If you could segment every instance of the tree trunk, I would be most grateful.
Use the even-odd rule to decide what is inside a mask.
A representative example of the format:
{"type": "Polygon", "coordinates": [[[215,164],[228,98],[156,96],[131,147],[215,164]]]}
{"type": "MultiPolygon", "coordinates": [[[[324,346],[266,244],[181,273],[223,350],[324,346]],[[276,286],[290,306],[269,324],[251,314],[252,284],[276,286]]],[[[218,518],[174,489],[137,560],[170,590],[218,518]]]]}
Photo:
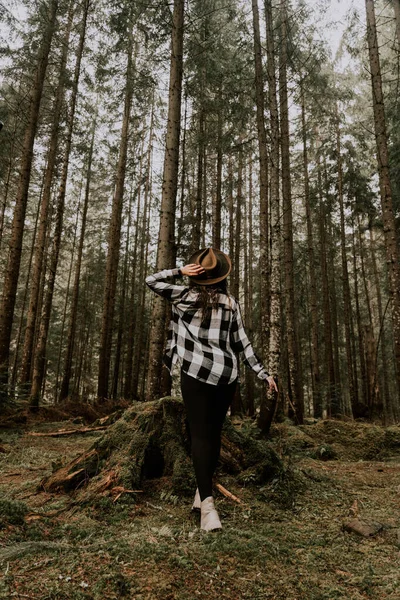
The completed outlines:
{"type": "Polygon", "coordinates": [[[39,197],[39,201],[37,209],[32,241],[29,260],[22,305],[17,336],[15,346],[15,350],[13,359],[13,363],[11,381],[11,392],[14,397],[17,378],[18,361],[25,313],[25,308],[28,295],[28,290],[30,282],[30,275],[33,262],[33,258],[36,240],[37,231],[43,190],[43,181],[42,183],[42,188],[39,197]]]}
{"type": "Polygon", "coordinates": [[[33,156],[33,148],[39,115],[39,111],[50,48],[56,24],[56,17],[58,6],[58,0],[50,0],[46,17],[46,26],[43,32],[38,52],[37,66],[30,94],[30,99],[20,165],[20,179],[16,195],[8,257],[4,280],[3,292],[0,307],[0,404],[8,398],[8,376],[11,336],[18,281],[19,277],[23,236],[30,178],[33,156]]]}
{"type": "Polygon", "coordinates": [[[260,170],[260,258],[259,262],[260,284],[261,339],[262,355],[264,361],[268,360],[269,332],[269,258],[268,254],[269,240],[268,197],[268,158],[267,141],[265,121],[264,80],[262,62],[262,51],[260,37],[259,12],[257,0],[252,0],[253,27],[254,47],[255,79],[257,125],[259,166],[260,170]]]}
{"type": "Polygon", "coordinates": [[[311,374],[314,416],[318,418],[322,418],[323,410],[320,371],[320,352],[318,334],[318,316],[317,293],[315,263],[313,231],[311,213],[311,204],[308,169],[308,160],[307,137],[305,106],[303,83],[301,83],[301,108],[302,130],[303,154],[304,192],[306,214],[308,259],[310,280],[310,305],[311,345],[311,374]]]}
{"type": "Polygon", "coordinates": [[[202,195],[202,217],[201,234],[201,238],[200,247],[203,248],[206,246],[206,233],[208,229],[207,223],[208,221],[208,215],[207,211],[208,205],[208,193],[207,186],[208,182],[207,177],[208,172],[207,161],[207,156],[205,144],[204,143],[203,154],[203,172],[202,195]]]}
{"type": "MultiPolygon", "coordinates": [[[[184,1],[185,0],[174,0],[171,47],[168,118],[164,164],[159,234],[156,269],[158,271],[173,266],[175,236],[174,232],[179,162],[179,149],[181,114],[181,102],[183,59],[184,1]]],[[[152,316],[149,344],[149,364],[146,397],[147,401],[158,397],[160,390],[162,355],[165,337],[166,306],[164,298],[156,296],[154,303],[154,308],[152,316]]]]}
{"type": "MultiPolygon", "coordinates": [[[[130,117],[133,94],[133,74],[135,67],[136,55],[133,61],[133,32],[131,23],[128,40],[126,81],[123,118],[116,178],[116,182],[108,235],[108,246],[103,303],[98,374],[98,388],[97,392],[98,398],[102,400],[108,397],[113,325],[120,250],[121,224],[127,158],[128,140],[130,117]]],[[[138,46],[136,43],[136,54],[138,46]]]]}
{"type": "Polygon", "coordinates": [[[364,285],[365,297],[368,314],[368,320],[363,331],[363,343],[365,340],[365,349],[367,353],[366,360],[366,370],[367,396],[369,400],[372,412],[377,417],[384,418],[384,407],[379,387],[377,354],[378,350],[375,337],[369,288],[368,283],[369,278],[366,272],[365,265],[365,254],[363,237],[361,229],[360,215],[358,212],[357,217],[357,226],[359,250],[359,254],[361,265],[361,273],[364,285]]]}
{"type": "Polygon", "coordinates": [[[400,48],[400,0],[392,0],[393,4],[394,12],[395,15],[396,33],[399,46],[400,48]]]}
{"type": "Polygon", "coordinates": [[[333,344],[332,322],[328,272],[327,241],[325,207],[323,201],[322,181],[320,159],[317,151],[318,186],[319,206],[318,214],[320,246],[320,261],[322,284],[323,314],[324,322],[324,339],[327,386],[325,401],[322,402],[322,417],[331,413],[331,406],[335,406],[337,401],[336,397],[336,383],[333,344]]]}
{"type": "Polygon", "coordinates": [[[75,118],[75,114],[82,58],[85,42],[87,21],[90,4],[90,0],[85,0],[76,60],[68,117],[65,152],[62,168],[61,178],[58,192],[55,227],[53,238],[48,280],[46,294],[34,357],[34,361],[30,405],[34,411],[38,408],[41,391],[45,372],[47,339],[53,298],[54,287],[61,241],[66,189],[75,118]]]}
{"type": "Polygon", "coordinates": [[[64,362],[63,376],[59,398],[60,402],[66,399],[69,395],[69,391],[72,368],[72,363],[74,348],[79,297],[80,279],[84,242],[86,230],[87,213],[89,201],[92,170],[92,163],[95,129],[95,123],[92,132],[92,137],[88,155],[88,159],[86,181],[85,193],[79,242],[73,290],[67,339],[67,347],[64,362]]]}
{"type": "MultiPolygon", "coordinates": [[[[9,150],[7,175],[5,179],[4,188],[5,190],[3,200],[1,204],[0,223],[0,251],[1,251],[4,232],[5,230],[5,215],[7,210],[8,198],[10,187],[10,183],[12,176],[16,150],[19,141],[17,135],[17,133],[20,115],[21,110],[14,114],[13,129],[9,150]]],[[[18,92],[20,95],[21,91],[21,83],[18,92]]]]}
{"type": "Polygon", "coordinates": [[[197,177],[196,200],[196,207],[193,224],[193,228],[191,250],[192,253],[200,248],[201,240],[202,207],[203,205],[203,170],[205,170],[204,159],[204,139],[205,135],[204,126],[204,113],[201,107],[199,117],[199,122],[197,165],[197,177]]]}
{"type": "MultiPolygon", "coordinates": [[[[252,207],[253,198],[252,165],[252,159],[251,156],[249,161],[248,184],[248,207],[244,206],[244,278],[245,318],[245,324],[249,335],[249,339],[253,340],[253,320],[252,316],[253,304],[253,276],[252,272],[253,258],[252,207]]],[[[246,412],[249,416],[253,416],[255,412],[254,399],[254,375],[247,367],[245,373],[246,395],[245,406],[246,412]]]]}
{"type": "MultiPolygon", "coordinates": [[[[238,178],[236,204],[235,223],[235,251],[233,257],[233,273],[234,279],[233,294],[239,301],[240,293],[240,281],[241,279],[240,268],[241,245],[240,241],[243,234],[241,220],[241,216],[243,205],[243,151],[242,146],[240,146],[238,162],[238,178]]],[[[238,415],[243,414],[243,410],[241,392],[240,386],[237,386],[231,407],[231,415],[238,415]]],[[[241,367],[239,363],[239,371],[241,367]]]]}
{"type": "Polygon", "coordinates": [[[55,402],[57,402],[59,398],[59,382],[64,339],[64,335],[67,319],[67,315],[69,303],[70,289],[74,265],[76,244],[77,242],[79,218],[81,206],[81,196],[83,184],[81,180],[81,187],[79,195],[79,199],[76,211],[73,242],[71,252],[68,273],[68,277],[65,296],[61,328],[59,346],[57,363],[56,376],[54,395],[55,402]]]}
{"type": "Polygon", "coordinates": [[[126,300],[126,287],[129,267],[128,263],[129,251],[129,244],[131,225],[131,220],[132,204],[130,201],[128,211],[128,218],[126,238],[124,258],[123,274],[122,278],[120,296],[120,302],[118,310],[118,328],[113,373],[113,378],[111,390],[111,396],[113,400],[116,400],[118,396],[121,356],[122,352],[123,336],[125,327],[124,326],[126,318],[125,306],[126,300]]]}
{"type": "Polygon", "coordinates": [[[356,308],[356,318],[358,334],[358,345],[360,366],[362,397],[359,403],[358,411],[359,410],[358,416],[366,415],[366,409],[370,403],[371,396],[367,372],[368,368],[373,370],[373,361],[369,366],[366,362],[364,339],[364,330],[362,324],[359,296],[358,274],[357,267],[357,254],[355,240],[355,235],[354,218],[353,220],[352,242],[354,290],[354,296],[356,308]]]}
{"type": "MultiPolygon", "coordinates": [[[[138,225],[140,216],[141,196],[141,186],[138,190],[137,204],[135,226],[135,232],[132,265],[132,272],[130,276],[131,281],[130,286],[131,291],[130,296],[128,318],[129,327],[128,328],[127,342],[126,359],[126,366],[124,386],[124,399],[132,399],[132,365],[136,334],[136,328],[137,322],[135,318],[135,308],[136,304],[135,300],[136,284],[137,258],[139,234],[139,229],[138,225]]],[[[141,152],[141,157],[139,169],[140,179],[141,181],[142,171],[142,160],[143,152],[141,152]]]]}
{"type": "Polygon", "coordinates": [[[58,153],[58,143],[60,128],[61,113],[63,105],[66,73],[66,66],[69,48],[70,33],[72,28],[75,2],[71,2],[69,7],[67,24],[62,46],[62,52],[55,100],[53,110],[53,120],[48,151],[39,225],[30,286],[30,296],[27,317],[20,377],[20,384],[25,387],[28,394],[30,389],[29,383],[31,375],[32,360],[38,304],[40,281],[42,271],[47,228],[49,223],[48,216],[51,195],[53,176],[58,153]]]}
{"type": "Polygon", "coordinates": [[[382,303],[381,285],[378,272],[375,248],[375,243],[372,223],[370,219],[369,223],[370,245],[371,255],[376,292],[380,332],[380,346],[382,361],[383,395],[385,422],[390,423],[395,421],[395,417],[396,403],[392,401],[389,388],[388,360],[387,353],[387,344],[384,323],[384,313],[382,303]]]}
{"type": "Polygon", "coordinates": [[[243,235],[242,228],[241,218],[243,207],[243,152],[241,148],[239,152],[238,165],[238,173],[237,188],[234,224],[235,229],[234,232],[235,239],[233,259],[233,277],[234,281],[233,294],[239,301],[240,293],[240,283],[241,279],[240,268],[240,259],[242,247],[241,246],[241,236],[243,235]]]}
{"type": "Polygon", "coordinates": [[[140,364],[140,359],[143,353],[143,332],[144,326],[143,321],[144,317],[146,286],[144,281],[146,276],[146,268],[148,255],[149,239],[149,229],[151,210],[152,178],[151,176],[152,168],[152,153],[154,121],[154,105],[153,107],[150,126],[149,143],[147,157],[146,180],[144,194],[144,203],[142,220],[139,263],[139,273],[137,291],[138,295],[135,316],[136,323],[139,324],[135,338],[132,369],[132,379],[130,393],[130,397],[136,399],[138,395],[140,364]]]}
{"type": "MultiPolygon", "coordinates": [[[[270,330],[268,354],[269,362],[267,369],[273,376],[278,377],[281,352],[281,297],[280,286],[281,264],[281,240],[279,194],[279,122],[277,101],[275,67],[275,57],[271,0],[265,0],[265,8],[267,32],[266,31],[268,85],[271,137],[271,190],[270,203],[271,225],[271,257],[270,298],[270,330]]],[[[276,407],[276,394],[273,393],[270,399],[271,394],[263,394],[260,406],[258,424],[262,432],[266,434],[269,430],[276,407]]]]}
{"type": "Polygon", "coordinates": [[[283,228],[284,276],[286,315],[286,331],[288,351],[290,383],[289,388],[289,395],[296,424],[302,424],[304,409],[303,384],[299,362],[298,329],[298,321],[295,298],[294,285],[293,221],[292,216],[292,202],[290,160],[290,141],[287,86],[287,10],[285,0],[281,4],[281,34],[279,60],[279,80],[281,140],[282,164],[282,196],[283,228]]]}
{"type": "MultiPolygon", "coordinates": [[[[228,199],[228,220],[229,224],[228,233],[228,251],[229,255],[233,260],[235,249],[234,222],[234,209],[233,186],[233,169],[232,158],[233,157],[229,156],[228,163],[228,193],[227,191],[228,199]]],[[[233,277],[232,279],[232,284],[234,285],[233,277]]]]}
{"type": "MultiPolygon", "coordinates": [[[[343,192],[343,175],[341,149],[341,145],[338,110],[336,106],[336,120],[335,124],[336,136],[337,167],[338,175],[337,184],[340,215],[340,236],[341,250],[342,272],[343,300],[343,311],[345,330],[346,358],[347,358],[347,382],[350,398],[350,402],[355,414],[358,415],[358,406],[359,402],[358,395],[356,391],[355,374],[353,368],[352,338],[351,331],[351,304],[349,280],[347,261],[345,231],[343,192]]],[[[331,416],[335,417],[340,416],[344,409],[343,405],[338,412],[332,412],[331,416]]]]}
{"type": "MultiPolygon", "coordinates": [[[[179,216],[177,230],[176,248],[178,256],[183,255],[183,227],[184,223],[185,201],[186,171],[187,167],[186,160],[186,144],[187,122],[187,91],[185,88],[184,101],[184,112],[183,129],[182,150],[181,173],[180,193],[179,216]]],[[[153,101],[152,116],[154,111],[154,96],[153,101]]]]}
{"type": "Polygon", "coordinates": [[[212,213],[213,217],[212,222],[212,248],[221,249],[221,217],[222,195],[222,164],[223,160],[222,147],[222,104],[221,85],[219,88],[219,102],[217,120],[218,118],[217,129],[217,154],[216,177],[216,191],[214,200],[212,213]]]}
{"type": "Polygon", "coordinates": [[[373,0],[365,0],[367,20],[367,38],[368,42],[374,116],[374,122],[377,152],[384,235],[385,236],[386,258],[388,271],[391,302],[393,334],[395,354],[397,389],[397,406],[399,406],[400,384],[400,270],[399,249],[397,244],[395,219],[393,209],[392,194],[390,176],[385,114],[377,36],[374,4],[373,0]]]}

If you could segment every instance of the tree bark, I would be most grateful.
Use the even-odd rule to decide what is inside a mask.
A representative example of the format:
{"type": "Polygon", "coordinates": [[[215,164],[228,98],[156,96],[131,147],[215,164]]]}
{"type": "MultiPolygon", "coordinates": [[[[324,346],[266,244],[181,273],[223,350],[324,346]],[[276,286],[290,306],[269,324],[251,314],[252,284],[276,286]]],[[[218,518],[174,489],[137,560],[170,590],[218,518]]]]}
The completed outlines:
{"type": "MultiPolygon", "coordinates": [[[[103,302],[101,333],[98,372],[98,387],[97,394],[99,399],[103,400],[108,397],[113,325],[120,250],[121,228],[121,220],[127,159],[128,140],[133,92],[133,75],[136,57],[133,61],[133,27],[131,23],[128,39],[126,81],[123,118],[119,150],[115,189],[112,206],[108,237],[108,247],[103,302]]],[[[136,53],[139,44],[136,44],[136,53]]]]}
{"type": "MultiPolygon", "coordinates": [[[[136,328],[137,322],[135,318],[136,311],[135,310],[136,304],[135,299],[135,295],[137,283],[136,279],[138,246],[139,234],[139,229],[138,225],[140,216],[141,196],[141,187],[139,187],[138,192],[136,212],[134,245],[132,263],[132,271],[130,277],[131,281],[130,286],[131,291],[129,304],[128,323],[129,323],[127,339],[126,362],[126,366],[124,388],[124,399],[132,399],[132,370],[133,358],[136,334],[136,328]]],[[[142,159],[141,157],[139,169],[140,181],[142,174],[142,159]]],[[[141,152],[141,156],[143,156],[143,152],[141,152]]]]}
{"type": "Polygon", "coordinates": [[[135,343],[133,355],[132,374],[130,397],[136,399],[138,395],[140,364],[140,359],[144,350],[143,345],[143,331],[144,327],[143,322],[144,317],[146,286],[144,280],[146,276],[146,269],[148,253],[149,239],[149,228],[151,209],[152,179],[151,175],[152,169],[152,158],[154,126],[154,106],[153,104],[151,119],[149,137],[149,144],[147,156],[146,180],[144,194],[144,203],[142,219],[139,261],[139,273],[137,291],[138,295],[135,316],[136,323],[139,324],[135,338],[135,343]]]}
{"type": "Polygon", "coordinates": [[[311,336],[311,371],[313,402],[314,416],[318,418],[322,417],[323,411],[320,369],[320,353],[318,331],[318,311],[314,245],[314,239],[311,214],[311,204],[309,178],[308,170],[309,166],[307,142],[307,130],[304,91],[303,82],[301,84],[301,116],[302,126],[303,160],[304,192],[306,215],[307,237],[307,246],[310,281],[310,314],[311,336]]]}
{"type": "Polygon", "coordinates": [[[400,0],[392,0],[393,4],[394,12],[395,15],[396,33],[399,46],[400,48],[400,0]]]}
{"type": "Polygon", "coordinates": [[[284,274],[286,316],[286,331],[288,350],[290,385],[289,386],[289,396],[291,400],[294,419],[297,424],[302,424],[304,409],[303,384],[300,368],[298,337],[298,321],[295,298],[294,281],[293,223],[292,210],[291,176],[290,163],[290,142],[287,81],[287,13],[286,0],[281,2],[281,33],[279,59],[279,79],[281,142],[282,164],[282,191],[284,274]]]}
{"type": "MultiPolygon", "coordinates": [[[[184,7],[184,0],[174,0],[171,47],[168,116],[162,190],[161,209],[158,245],[156,271],[173,266],[172,261],[175,256],[175,235],[174,231],[179,162],[179,146],[180,136],[183,57],[184,7]]],[[[161,375],[162,355],[165,337],[166,307],[165,300],[157,296],[154,300],[154,308],[152,316],[149,344],[149,363],[146,396],[147,401],[159,397],[161,375]]]]}
{"type": "Polygon", "coordinates": [[[85,0],[76,60],[68,117],[65,152],[63,163],[60,183],[58,191],[56,215],[49,271],[49,276],[36,347],[34,355],[34,362],[30,401],[30,406],[34,411],[38,408],[45,373],[46,357],[46,348],[52,305],[55,280],[61,240],[67,180],[75,119],[75,115],[82,58],[85,42],[87,22],[90,0],[85,0]]]}
{"type": "Polygon", "coordinates": [[[56,25],[56,18],[58,7],[58,0],[50,0],[48,7],[47,19],[39,47],[37,65],[31,90],[27,122],[23,144],[20,167],[20,178],[16,196],[9,247],[9,252],[5,274],[3,292],[0,307],[0,404],[8,398],[8,375],[10,351],[10,344],[21,258],[23,236],[30,178],[33,156],[33,148],[39,115],[39,111],[51,44],[56,25]]]}
{"type": "MultiPolygon", "coordinates": [[[[186,144],[187,122],[187,91],[185,88],[184,99],[184,109],[183,130],[182,149],[181,172],[180,193],[179,212],[176,245],[178,257],[183,253],[183,235],[184,223],[185,201],[186,173],[187,166],[186,161],[186,144]]],[[[153,100],[153,106],[152,111],[154,111],[154,97],[153,100]]]]}
{"type": "Polygon", "coordinates": [[[30,275],[33,262],[33,258],[36,241],[37,229],[39,220],[40,208],[43,190],[43,180],[42,183],[42,188],[39,197],[39,201],[37,209],[32,241],[28,266],[28,270],[26,278],[23,300],[22,304],[17,337],[16,336],[15,350],[14,354],[11,381],[11,392],[13,396],[15,394],[15,390],[17,378],[18,363],[23,326],[25,314],[25,309],[30,281],[30,275]]]}
{"type": "Polygon", "coordinates": [[[125,247],[123,272],[120,295],[120,301],[118,309],[118,323],[115,356],[113,370],[113,378],[111,390],[111,396],[113,400],[116,400],[118,396],[120,369],[122,349],[126,317],[125,307],[126,301],[126,288],[129,266],[129,245],[131,225],[132,202],[130,202],[128,209],[128,217],[126,238],[125,247]]]}
{"type": "Polygon", "coordinates": [[[362,395],[358,408],[359,412],[356,416],[367,415],[366,410],[370,402],[371,394],[370,395],[369,379],[367,373],[368,369],[367,364],[371,370],[374,365],[374,361],[369,365],[366,361],[364,341],[364,329],[362,323],[360,304],[357,264],[357,253],[355,241],[355,231],[354,220],[353,218],[352,244],[353,266],[354,290],[354,295],[356,311],[356,318],[358,334],[357,338],[358,342],[358,349],[360,364],[361,385],[362,395]]]}
{"type": "MultiPolygon", "coordinates": [[[[245,321],[246,328],[248,332],[249,339],[253,340],[253,320],[252,316],[253,304],[253,279],[252,268],[254,255],[253,248],[252,215],[253,189],[252,158],[250,157],[248,168],[248,206],[244,206],[244,277],[245,321]]],[[[255,412],[254,397],[254,374],[246,367],[245,374],[246,395],[245,402],[246,415],[253,416],[255,412]]]]}
{"type": "Polygon", "coordinates": [[[73,240],[70,259],[69,263],[68,276],[63,312],[59,346],[57,363],[55,387],[54,394],[55,402],[57,402],[59,398],[59,382],[64,339],[64,333],[66,326],[70,292],[71,281],[74,267],[75,251],[77,242],[79,218],[81,206],[81,195],[83,184],[81,180],[81,187],[79,195],[79,200],[77,205],[73,240]]]}
{"type": "MultiPolygon", "coordinates": [[[[240,281],[241,279],[240,268],[241,246],[240,241],[243,234],[242,228],[241,217],[243,206],[243,149],[240,145],[238,161],[238,176],[235,220],[235,251],[233,255],[233,275],[234,279],[233,292],[234,297],[239,300],[240,292],[240,281]]],[[[243,414],[243,407],[240,386],[237,386],[231,407],[231,415],[239,415],[243,414]]],[[[239,362],[239,374],[241,366],[239,362]]]]}
{"type": "Polygon", "coordinates": [[[368,284],[368,277],[365,267],[365,253],[363,236],[361,229],[360,215],[358,212],[357,217],[357,227],[359,254],[361,266],[361,274],[363,282],[365,294],[365,298],[368,314],[368,321],[365,325],[362,333],[363,341],[365,344],[367,354],[366,359],[366,371],[367,395],[372,413],[379,418],[384,418],[384,407],[379,385],[377,353],[378,351],[375,338],[370,295],[368,284]]]}
{"type": "Polygon", "coordinates": [[[92,163],[95,129],[96,125],[94,124],[92,132],[92,136],[88,156],[87,170],[85,192],[80,235],[78,249],[77,260],[75,270],[74,284],[73,288],[67,340],[67,347],[64,362],[63,377],[60,390],[59,401],[61,402],[67,398],[69,394],[70,382],[72,371],[72,362],[74,349],[79,296],[81,267],[82,263],[83,249],[86,230],[87,213],[89,203],[90,189],[92,170],[92,163]]]}
{"type": "MultiPolygon", "coordinates": [[[[271,141],[271,194],[270,198],[271,232],[271,275],[269,284],[270,302],[270,330],[268,354],[269,361],[268,370],[273,376],[278,377],[281,353],[281,294],[280,287],[281,265],[281,240],[280,217],[279,182],[279,123],[277,99],[275,67],[275,56],[271,0],[265,0],[265,10],[266,18],[268,93],[270,117],[271,141]]],[[[276,394],[268,394],[264,393],[261,400],[258,424],[264,434],[268,433],[276,407],[276,394]]]]}
{"type": "Polygon", "coordinates": [[[387,424],[395,421],[395,411],[396,403],[392,402],[392,400],[389,388],[389,382],[387,350],[386,334],[384,324],[384,313],[382,303],[381,285],[378,272],[373,227],[371,220],[369,221],[370,247],[373,271],[374,278],[374,282],[376,289],[377,304],[380,329],[380,346],[382,361],[383,395],[385,420],[387,424]]]}
{"type": "Polygon", "coordinates": [[[204,122],[204,112],[201,107],[199,116],[198,135],[197,173],[196,202],[196,207],[193,224],[193,228],[191,250],[192,253],[200,248],[201,240],[201,232],[203,197],[203,171],[205,170],[204,159],[204,139],[205,135],[204,122]]]}
{"type": "Polygon", "coordinates": [[[330,414],[332,405],[335,406],[336,402],[336,387],[335,368],[333,348],[333,338],[332,327],[331,306],[329,288],[326,225],[326,211],[323,200],[323,195],[321,169],[320,158],[317,150],[317,166],[319,206],[318,214],[320,247],[320,262],[322,285],[323,313],[324,325],[324,340],[326,371],[326,394],[322,401],[322,417],[330,414]]]}
{"type": "MultiPolygon", "coordinates": [[[[343,174],[341,150],[341,143],[338,111],[336,106],[336,118],[335,123],[336,139],[337,167],[338,177],[337,182],[340,217],[340,238],[341,250],[342,272],[343,300],[343,310],[345,330],[346,357],[347,359],[347,382],[350,398],[350,402],[355,414],[358,414],[359,407],[358,406],[359,402],[355,380],[356,375],[353,368],[352,336],[351,333],[351,304],[349,280],[347,261],[344,212],[343,189],[343,174]]],[[[335,417],[340,416],[342,412],[345,413],[343,405],[338,412],[332,412],[331,416],[335,417]]]]}
{"type": "Polygon", "coordinates": [[[33,347],[34,347],[35,327],[37,316],[40,282],[43,264],[46,235],[49,222],[48,216],[50,203],[54,168],[57,160],[61,113],[64,100],[64,94],[66,74],[66,66],[69,48],[70,33],[72,28],[74,12],[74,2],[70,2],[66,29],[62,45],[62,50],[56,94],[53,109],[53,119],[48,152],[38,232],[34,256],[33,267],[30,283],[30,295],[24,339],[23,353],[20,374],[20,384],[26,388],[28,394],[30,387],[29,383],[31,375],[33,347]]]}
{"type": "Polygon", "coordinates": [[[222,100],[221,87],[219,87],[219,102],[217,120],[217,154],[216,177],[216,189],[212,213],[213,217],[212,222],[212,246],[217,249],[221,249],[221,217],[222,195],[222,165],[223,161],[222,144],[222,100]]]}
{"type": "Polygon", "coordinates": [[[262,61],[262,53],[260,37],[259,12],[257,0],[252,0],[254,51],[255,77],[256,105],[258,144],[258,151],[260,174],[260,258],[259,262],[260,280],[260,301],[261,323],[261,338],[262,356],[264,361],[268,360],[269,330],[269,228],[268,209],[268,158],[267,139],[265,121],[264,80],[262,61]]]}
{"type": "MultiPolygon", "coordinates": [[[[14,114],[13,129],[9,148],[7,176],[6,175],[4,186],[4,196],[1,204],[0,223],[0,252],[2,248],[3,237],[5,229],[5,216],[7,209],[8,199],[10,187],[10,183],[12,178],[14,162],[16,157],[16,149],[17,149],[19,140],[17,134],[18,127],[21,109],[14,114]]],[[[21,85],[18,94],[21,91],[21,85]]]]}
{"type": "Polygon", "coordinates": [[[385,113],[376,26],[374,0],[365,0],[367,21],[367,36],[371,77],[375,132],[382,212],[386,252],[386,260],[388,272],[392,314],[393,337],[394,341],[397,385],[397,406],[399,406],[400,386],[400,272],[399,249],[397,244],[395,219],[393,209],[392,193],[390,177],[388,147],[385,113]]]}

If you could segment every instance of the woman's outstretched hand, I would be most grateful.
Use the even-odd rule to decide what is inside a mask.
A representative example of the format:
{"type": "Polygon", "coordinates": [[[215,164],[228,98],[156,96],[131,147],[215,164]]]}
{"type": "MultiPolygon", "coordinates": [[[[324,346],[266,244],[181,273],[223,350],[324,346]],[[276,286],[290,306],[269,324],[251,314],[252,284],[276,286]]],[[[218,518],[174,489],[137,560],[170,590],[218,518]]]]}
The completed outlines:
{"type": "Polygon", "coordinates": [[[269,376],[267,379],[267,380],[269,384],[269,389],[272,393],[272,391],[278,392],[278,389],[275,381],[273,376],[269,376]]]}
{"type": "Polygon", "coordinates": [[[205,272],[204,268],[201,265],[197,264],[189,264],[181,268],[181,271],[182,275],[185,275],[190,277],[197,276],[205,272]]]}

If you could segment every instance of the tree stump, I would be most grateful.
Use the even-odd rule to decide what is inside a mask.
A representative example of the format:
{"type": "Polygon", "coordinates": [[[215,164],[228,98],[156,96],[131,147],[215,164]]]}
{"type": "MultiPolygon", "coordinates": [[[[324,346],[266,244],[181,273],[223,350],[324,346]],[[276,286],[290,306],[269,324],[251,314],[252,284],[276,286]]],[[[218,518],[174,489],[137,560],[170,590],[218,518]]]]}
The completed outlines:
{"type": "MultiPolygon", "coordinates": [[[[48,492],[69,492],[84,488],[86,496],[96,495],[112,489],[138,490],[144,480],[166,476],[170,477],[173,492],[180,495],[192,495],[196,486],[195,477],[190,454],[190,438],[183,401],[167,396],[159,400],[148,402],[135,402],[92,445],[87,451],[42,480],[38,487],[48,492]]],[[[236,475],[241,482],[262,483],[275,476],[281,468],[281,461],[267,442],[253,439],[236,430],[228,417],[224,424],[220,462],[222,471],[236,475]]]]}

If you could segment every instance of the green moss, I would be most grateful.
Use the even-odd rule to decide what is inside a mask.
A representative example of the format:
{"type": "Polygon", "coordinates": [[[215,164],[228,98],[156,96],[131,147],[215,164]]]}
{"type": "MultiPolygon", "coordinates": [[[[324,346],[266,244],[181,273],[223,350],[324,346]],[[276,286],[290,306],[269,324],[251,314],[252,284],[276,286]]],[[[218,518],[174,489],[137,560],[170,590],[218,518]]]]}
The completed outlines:
{"type": "Polygon", "coordinates": [[[312,458],[325,461],[338,459],[337,453],[335,449],[329,444],[323,444],[317,448],[310,454],[312,458]]]}
{"type": "Polygon", "coordinates": [[[24,518],[28,511],[29,510],[25,503],[18,501],[9,500],[5,499],[0,499],[0,529],[10,524],[13,525],[22,525],[24,522],[24,518]]]}
{"type": "Polygon", "coordinates": [[[304,477],[291,463],[288,463],[280,469],[280,470],[268,484],[268,485],[260,489],[261,493],[260,498],[273,503],[280,508],[289,509],[293,509],[296,505],[297,500],[300,494],[304,492],[306,488],[306,483],[304,477]]]}
{"type": "Polygon", "coordinates": [[[174,465],[172,477],[172,487],[174,492],[179,495],[188,497],[192,495],[196,487],[196,481],[192,462],[190,458],[186,456],[183,460],[180,456],[175,462],[174,465]]]}

